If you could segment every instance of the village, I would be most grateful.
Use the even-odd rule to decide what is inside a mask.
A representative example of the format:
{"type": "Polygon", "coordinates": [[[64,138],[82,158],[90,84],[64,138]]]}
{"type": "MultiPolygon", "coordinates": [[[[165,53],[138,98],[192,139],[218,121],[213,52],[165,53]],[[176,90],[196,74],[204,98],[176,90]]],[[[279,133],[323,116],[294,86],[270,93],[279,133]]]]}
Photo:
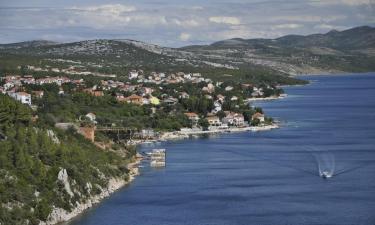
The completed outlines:
{"type": "MultiPolygon", "coordinates": [[[[249,105],[252,100],[273,97],[278,97],[281,93],[279,87],[263,86],[256,86],[252,84],[226,83],[205,78],[199,73],[188,73],[180,72],[174,73],[152,72],[147,74],[140,70],[133,70],[128,73],[126,81],[114,79],[98,79],[94,85],[90,86],[83,78],[73,79],[66,76],[49,76],[36,78],[31,75],[10,75],[0,78],[0,93],[6,94],[22,103],[30,106],[37,113],[39,104],[32,104],[41,100],[44,96],[43,85],[54,85],[58,87],[58,94],[61,98],[77,93],[81,93],[98,98],[110,96],[120,104],[147,107],[150,112],[150,118],[157,111],[164,111],[170,114],[181,114],[190,122],[176,130],[167,130],[186,135],[214,132],[222,132],[241,129],[246,130],[256,127],[262,127],[273,124],[272,118],[266,117],[260,108],[254,108],[249,105]]],[[[95,138],[95,130],[99,127],[119,127],[118,123],[103,124],[97,120],[97,114],[94,110],[82,115],[77,116],[76,121],[60,121],[54,126],[67,129],[67,124],[76,126],[86,138],[94,142],[95,138]],[[87,123],[83,125],[75,125],[82,121],[82,117],[91,124],[88,129],[87,123]]],[[[147,126],[137,130],[134,136],[142,139],[156,139],[164,130],[147,126]]]]}

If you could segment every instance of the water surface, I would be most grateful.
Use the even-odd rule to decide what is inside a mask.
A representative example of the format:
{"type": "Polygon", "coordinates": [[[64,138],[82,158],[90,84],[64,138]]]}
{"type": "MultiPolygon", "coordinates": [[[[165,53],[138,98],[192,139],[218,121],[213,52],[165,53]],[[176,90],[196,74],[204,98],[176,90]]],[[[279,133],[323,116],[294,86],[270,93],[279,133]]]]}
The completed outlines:
{"type": "Polygon", "coordinates": [[[342,225],[375,224],[375,74],[304,77],[313,83],[303,87],[286,87],[288,97],[281,100],[258,103],[268,114],[281,121],[282,128],[270,131],[229,134],[172,142],[161,143],[153,146],[144,146],[139,150],[144,151],[157,147],[167,148],[167,167],[163,169],[142,168],[142,174],[133,183],[114,194],[96,207],[70,223],[70,225],[209,225],[255,225],[272,224],[313,225],[317,224],[342,225]],[[334,170],[334,177],[326,180],[319,177],[318,161],[322,170],[334,170]]]}

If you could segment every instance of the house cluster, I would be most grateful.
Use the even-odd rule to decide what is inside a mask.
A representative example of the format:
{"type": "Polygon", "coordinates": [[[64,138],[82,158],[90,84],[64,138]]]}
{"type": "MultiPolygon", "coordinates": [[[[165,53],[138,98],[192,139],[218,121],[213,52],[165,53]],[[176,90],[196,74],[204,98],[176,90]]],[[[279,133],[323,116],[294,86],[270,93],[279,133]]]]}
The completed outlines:
{"type": "MultiPolygon", "coordinates": [[[[32,95],[38,98],[43,97],[44,93],[43,91],[33,91],[31,94],[24,91],[23,86],[25,84],[33,84],[37,85],[52,84],[56,84],[59,86],[66,83],[74,83],[79,86],[79,85],[83,85],[84,82],[83,79],[74,80],[69,78],[60,76],[52,77],[48,76],[44,78],[35,79],[33,76],[29,75],[22,76],[18,75],[11,75],[0,78],[3,84],[0,88],[0,93],[7,94],[11,97],[23,103],[24,104],[31,105],[31,97],[32,95]]],[[[60,88],[59,94],[64,94],[62,88],[60,88]]]]}
{"type": "Polygon", "coordinates": [[[45,72],[62,73],[72,75],[90,75],[102,77],[111,77],[113,78],[118,77],[114,74],[105,74],[96,72],[86,71],[84,66],[69,66],[68,68],[64,68],[60,69],[61,68],[56,68],[48,66],[45,66],[45,68],[38,67],[29,65],[28,64],[27,69],[31,71],[41,72],[45,72]]]}
{"type": "MultiPolygon", "coordinates": [[[[209,125],[209,130],[226,129],[230,127],[244,127],[249,126],[249,125],[248,121],[245,121],[244,117],[242,114],[234,112],[226,111],[224,111],[225,115],[221,120],[218,116],[212,113],[209,113],[205,119],[206,119],[209,125]]],[[[191,122],[193,128],[198,126],[199,121],[200,119],[199,115],[193,112],[187,112],[189,113],[185,113],[185,114],[191,122]]],[[[251,120],[257,119],[261,122],[265,122],[265,118],[264,114],[260,113],[256,113],[252,116],[251,120]]]]}
{"type": "Polygon", "coordinates": [[[186,73],[182,72],[172,73],[168,75],[167,74],[163,72],[159,73],[155,72],[152,72],[148,75],[145,74],[143,70],[133,70],[129,72],[128,77],[131,80],[135,80],[139,83],[144,83],[163,84],[161,83],[172,84],[189,82],[196,83],[205,82],[209,83],[212,81],[209,79],[205,78],[204,79],[200,73],[186,73]]]}

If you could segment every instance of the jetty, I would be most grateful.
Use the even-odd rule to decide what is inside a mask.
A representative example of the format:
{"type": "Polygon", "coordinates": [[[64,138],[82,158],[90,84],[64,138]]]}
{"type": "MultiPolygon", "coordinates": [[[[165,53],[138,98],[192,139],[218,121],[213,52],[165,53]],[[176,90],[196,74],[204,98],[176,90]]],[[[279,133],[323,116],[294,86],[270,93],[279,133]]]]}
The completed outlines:
{"type": "Polygon", "coordinates": [[[150,163],[151,167],[165,167],[166,165],[166,150],[164,149],[153,149],[151,153],[150,154],[150,159],[151,157],[150,163]]]}

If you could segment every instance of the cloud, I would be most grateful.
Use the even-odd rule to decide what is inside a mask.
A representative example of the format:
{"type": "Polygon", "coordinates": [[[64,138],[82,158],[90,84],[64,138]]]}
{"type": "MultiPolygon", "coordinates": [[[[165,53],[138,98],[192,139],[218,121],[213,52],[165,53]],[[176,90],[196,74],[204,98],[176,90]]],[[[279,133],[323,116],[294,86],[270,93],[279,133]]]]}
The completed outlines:
{"type": "Polygon", "coordinates": [[[292,33],[302,35],[326,31],[333,29],[343,29],[363,25],[375,26],[375,14],[373,5],[364,5],[374,0],[249,0],[212,0],[206,1],[186,0],[178,4],[172,0],[151,1],[147,0],[133,1],[109,0],[83,0],[78,3],[73,0],[60,1],[38,0],[31,8],[28,0],[17,0],[15,1],[6,1],[0,4],[0,42],[15,42],[42,38],[67,42],[72,41],[103,38],[114,39],[128,38],[167,46],[176,47],[191,44],[205,44],[229,38],[274,38],[292,33]],[[106,2],[101,4],[97,2],[106,2]]]}
{"type": "Polygon", "coordinates": [[[179,26],[186,27],[196,27],[200,25],[200,24],[197,20],[193,19],[182,20],[180,19],[172,19],[172,23],[173,23],[179,26]]]}
{"type": "Polygon", "coordinates": [[[191,35],[187,33],[181,33],[179,37],[180,40],[183,41],[188,41],[191,37],[191,35]]]}
{"type": "Polygon", "coordinates": [[[346,5],[353,6],[364,5],[373,4],[375,3],[371,0],[313,0],[315,1],[311,1],[309,4],[316,6],[320,6],[335,5],[346,5]]]}
{"type": "Polygon", "coordinates": [[[341,26],[326,24],[319,24],[314,26],[315,29],[326,30],[343,30],[349,28],[345,26],[341,26]]]}
{"type": "Polygon", "coordinates": [[[306,22],[304,23],[311,22],[329,22],[346,19],[348,17],[345,15],[332,15],[328,16],[312,15],[284,15],[280,16],[277,16],[271,17],[270,16],[269,21],[276,22],[284,21],[287,22],[306,22]]]}
{"type": "Polygon", "coordinates": [[[238,25],[240,24],[240,19],[236,17],[229,17],[217,16],[213,16],[215,17],[210,17],[209,20],[210,22],[217,23],[225,24],[238,25]]]}
{"type": "Polygon", "coordinates": [[[136,11],[136,7],[119,4],[107,4],[105,5],[90,6],[82,7],[73,7],[70,9],[76,10],[80,10],[97,13],[111,14],[118,15],[125,12],[132,12],[136,11]]]}
{"type": "Polygon", "coordinates": [[[304,26],[300,24],[296,24],[292,23],[293,24],[281,24],[273,26],[274,29],[296,29],[301,27],[304,26]]]}

